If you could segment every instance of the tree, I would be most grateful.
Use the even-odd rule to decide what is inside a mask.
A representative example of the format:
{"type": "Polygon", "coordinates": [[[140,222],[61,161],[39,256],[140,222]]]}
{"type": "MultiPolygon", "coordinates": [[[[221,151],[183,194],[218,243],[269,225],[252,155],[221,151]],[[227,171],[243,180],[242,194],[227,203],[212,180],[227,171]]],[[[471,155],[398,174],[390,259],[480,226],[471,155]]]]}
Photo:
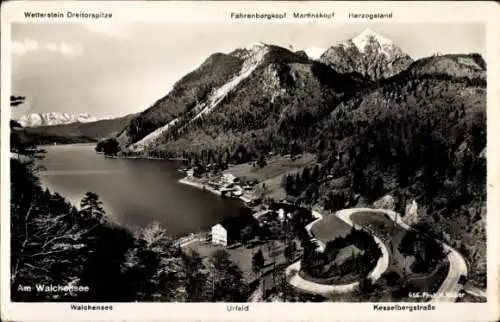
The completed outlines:
{"type": "Polygon", "coordinates": [[[235,263],[231,260],[227,251],[222,249],[214,251],[210,257],[209,261],[210,271],[209,276],[212,286],[212,291],[213,301],[220,302],[218,301],[227,302],[241,302],[246,300],[248,294],[248,288],[243,279],[243,273],[235,263]]]}
{"type": "Polygon", "coordinates": [[[360,281],[359,286],[360,291],[366,294],[367,293],[372,293],[375,289],[374,281],[370,278],[365,278],[360,281]]]}
{"type": "Polygon", "coordinates": [[[257,162],[257,165],[261,168],[263,168],[267,163],[264,155],[262,154],[261,154],[257,162]]]}
{"type": "Polygon", "coordinates": [[[13,107],[17,106],[24,103],[26,98],[25,96],[17,96],[11,95],[10,98],[10,106],[13,107]]]}
{"type": "Polygon", "coordinates": [[[297,246],[295,241],[293,240],[286,246],[284,254],[288,262],[289,262],[294,259],[295,253],[297,250],[297,246]]]}
{"type": "Polygon", "coordinates": [[[205,301],[209,298],[208,295],[208,287],[206,282],[209,274],[208,270],[203,263],[201,256],[197,252],[193,251],[185,255],[186,276],[187,278],[186,284],[187,300],[193,302],[198,302],[205,301]]]}
{"type": "Polygon", "coordinates": [[[135,244],[133,248],[129,249],[121,266],[133,288],[133,292],[137,295],[137,299],[144,301],[182,301],[196,299],[204,296],[205,289],[202,284],[196,285],[197,281],[205,280],[206,274],[202,266],[201,258],[196,253],[184,254],[178,245],[172,241],[165,230],[156,221],[139,230],[135,236],[135,244]]]}
{"type": "Polygon", "coordinates": [[[363,171],[359,170],[355,170],[354,172],[353,179],[353,188],[354,192],[358,193],[363,194],[366,192],[366,179],[364,174],[363,171]]]}
{"type": "Polygon", "coordinates": [[[271,250],[269,253],[269,255],[272,259],[273,269],[272,273],[273,279],[273,283],[275,287],[276,285],[276,276],[277,272],[276,265],[276,260],[280,253],[276,248],[277,248],[277,241],[275,240],[271,240],[271,246],[272,244],[271,250]]]}
{"type": "MultiPolygon", "coordinates": [[[[11,233],[17,235],[12,240],[11,249],[12,253],[11,272],[12,283],[17,284],[18,280],[51,281],[55,281],[54,277],[60,274],[54,274],[53,268],[60,265],[64,261],[72,258],[75,264],[79,262],[79,256],[87,247],[88,240],[85,236],[93,227],[83,231],[72,218],[75,214],[69,212],[60,215],[48,217],[43,215],[40,211],[39,206],[39,202],[33,200],[26,212],[22,214],[16,214],[15,210],[13,215],[23,215],[22,222],[24,222],[24,227],[17,226],[17,219],[11,233]]],[[[58,281],[59,285],[69,281],[68,276],[61,271],[62,276],[58,281]]]]}
{"type": "Polygon", "coordinates": [[[399,251],[403,254],[411,255],[415,255],[416,251],[416,245],[418,237],[416,232],[414,231],[408,231],[402,239],[399,245],[399,251]]]}
{"type": "Polygon", "coordinates": [[[283,178],[284,178],[284,182],[283,187],[288,195],[294,195],[295,193],[295,179],[294,175],[290,174],[286,174],[283,178]]]}
{"type": "Polygon", "coordinates": [[[306,186],[310,184],[311,182],[311,176],[310,169],[307,167],[305,167],[302,172],[301,178],[301,182],[302,180],[304,186],[306,186]]]}
{"type": "Polygon", "coordinates": [[[253,235],[253,231],[252,227],[248,226],[247,226],[243,228],[240,233],[240,236],[243,243],[246,243],[252,239],[253,235]]]}
{"type": "Polygon", "coordinates": [[[253,256],[252,259],[252,269],[255,274],[258,275],[261,271],[264,266],[265,260],[262,252],[260,248],[253,256]]]}
{"type": "Polygon", "coordinates": [[[400,276],[397,272],[393,271],[389,271],[391,272],[384,273],[383,276],[387,282],[388,287],[389,286],[393,286],[397,284],[401,277],[400,276]]]}
{"type": "Polygon", "coordinates": [[[81,209],[81,213],[86,217],[95,219],[101,222],[103,221],[105,212],[97,194],[92,192],[87,192],[83,198],[80,203],[81,209]]]}
{"type": "Polygon", "coordinates": [[[464,285],[466,284],[464,283],[466,283],[468,279],[467,280],[467,276],[462,274],[463,275],[460,275],[458,282],[459,284],[464,285]]]}
{"type": "Polygon", "coordinates": [[[98,152],[102,152],[106,155],[115,155],[120,151],[120,147],[118,141],[114,138],[111,138],[104,140],[97,143],[95,150],[98,152]]]}
{"type": "Polygon", "coordinates": [[[161,255],[166,254],[171,255],[169,252],[173,245],[173,241],[171,237],[169,237],[166,230],[162,228],[158,221],[154,221],[144,228],[140,229],[136,238],[144,242],[144,248],[155,252],[161,255]]]}
{"type": "Polygon", "coordinates": [[[370,193],[372,198],[375,199],[383,195],[385,191],[384,190],[384,182],[381,176],[377,175],[376,175],[373,181],[370,193]]]}
{"type": "Polygon", "coordinates": [[[394,199],[395,197],[395,207],[394,211],[402,216],[405,216],[406,212],[406,204],[407,202],[405,193],[403,193],[399,191],[398,190],[395,194],[394,199]]]}

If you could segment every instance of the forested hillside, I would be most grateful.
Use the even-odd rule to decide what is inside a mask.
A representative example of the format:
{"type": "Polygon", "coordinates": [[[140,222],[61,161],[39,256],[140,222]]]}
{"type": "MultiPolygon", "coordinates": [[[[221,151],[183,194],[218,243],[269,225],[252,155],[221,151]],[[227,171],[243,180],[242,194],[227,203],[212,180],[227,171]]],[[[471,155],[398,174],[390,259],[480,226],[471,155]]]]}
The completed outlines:
{"type": "Polygon", "coordinates": [[[305,134],[301,129],[315,123],[329,113],[329,106],[333,106],[342,98],[353,94],[358,84],[349,77],[337,74],[321,63],[275,63],[262,67],[261,71],[250,76],[239,90],[228,95],[211,113],[196,120],[186,127],[182,127],[166,136],[163,142],[152,147],[151,151],[158,151],[171,155],[180,155],[196,159],[203,150],[213,154],[205,161],[218,163],[222,160],[239,162],[245,162],[271,151],[286,152],[290,147],[281,143],[279,132],[289,132],[289,139],[295,140],[305,134]]]}
{"type": "Polygon", "coordinates": [[[228,81],[242,66],[243,60],[226,54],[216,53],[207,58],[200,67],[185,76],[174,84],[173,88],[167,95],[156,102],[149,108],[131,120],[128,124],[118,136],[118,139],[122,146],[126,146],[141,139],[148,134],[153,131],[194,108],[199,102],[205,100],[209,94],[214,88],[222,85],[228,81]]]}
{"type": "MultiPolygon", "coordinates": [[[[459,249],[475,267],[471,274],[473,279],[482,285],[486,283],[485,223],[486,217],[486,94],[485,69],[476,69],[470,74],[470,65],[456,63],[465,56],[447,56],[430,58],[412,65],[407,71],[383,82],[381,86],[363,93],[353,99],[339,104],[329,116],[323,120],[316,134],[305,138],[303,144],[305,149],[312,147],[322,165],[320,169],[321,174],[331,179],[320,181],[310,179],[311,169],[305,170],[306,174],[288,178],[284,182],[290,187],[301,186],[300,191],[290,191],[308,203],[319,203],[334,210],[356,202],[355,196],[360,196],[369,203],[388,193],[399,198],[399,211],[405,212],[404,206],[413,199],[420,205],[419,219],[428,224],[430,229],[459,249]],[[449,61],[454,62],[454,68],[450,68],[449,61]]],[[[473,55],[466,58],[479,62],[476,66],[486,66],[480,57],[473,55]]]]}

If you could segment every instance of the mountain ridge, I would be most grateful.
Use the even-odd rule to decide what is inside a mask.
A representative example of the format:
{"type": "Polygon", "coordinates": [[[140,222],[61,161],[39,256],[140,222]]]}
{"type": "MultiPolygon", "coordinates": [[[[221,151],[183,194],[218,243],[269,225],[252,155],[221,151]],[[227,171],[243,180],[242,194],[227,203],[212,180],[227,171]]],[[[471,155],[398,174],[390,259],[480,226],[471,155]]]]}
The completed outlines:
{"type": "MultiPolygon", "coordinates": [[[[345,81],[347,87],[354,85],[356,81],[347,76],[338,74],[323,63],[312,60],[301,52],[294,52],[278,46],[260,43],[246,48],[233,50],[229,55],[234,55],[238,57],[246,57],[240,69],[233,74],[226,83],[217,88],[213,88],[205,101],[195,105],[187,112],[189,119],[183,122],[187,125],[210,114],[218,106],[227,106],[226,103],[239,95],[236,90],[243,87],[248,88],[249,84],[255,77],[260,78],[260,82],[253,82],[252,86],[258,90],[260,94],[254,93],[254,97],[265,96],[271,104],[277,97],[285,95],[294,96],[290,89],[301,75],[308,75],[308,79],[315,79],[319,81],[318,86],[329,90],[335,87],[335,81],[330,82],[324,79],[334,75],[345,81]]],[[[179,119],[185,118],[184,114],[178,118],[169,120],[166,124],[162,126],[163,130],[157,129],[144,137],[140,138],[130,145],[131,151],[136,152],[142,151],[155,140],[150,134],[161,135],[167,131],[171,131],[172,123],[183,124],[179,119]],[[140,140],[147,137],[147,144],[140,140]]],[[[302,82],[303,86],[308,86],[308,82],[302,82]]],[[[246,97],[241,100],[246,101],[246,97]]]]}
{"type": "MultiPolygon", "coordinates": [[[[261,42],[257,42],[232,50],[228,54],[216,53],[209,56],[199,67],[180,79],[166,96],[141,113],[138,119],[132,121],[117,137],[122,150],[127,153],[147,153],[157,145],[163,144],[180,133],[192,131],[192,124],[198,120],[209,118],[215,109],[232,109],[230,105],[248,106],[245,101],[253,98],[240,98],[240,104],[233,100],[238,96],[237,90],[248,87],[253,77],[260,77],[262,81],[251,85],[260,92],[251,91],[255,98],[265,95],[271,104],[276,98],[295,96],[290,92],[295,86],[296,79],[307,74],[307,81],[301,83],[302,88],[307,91],[313,79],[321,80],[320,74],[333,75],[318,89],[320,93],[316,104],[326,104],[331,106],[331,95],[337,98],[345,94],[324,94],[332,91],[335,83],[334,78],[342,78],[347,85],[338,87],[333,91],[352,92],[352,88],[362,88],[361,93],[399,77],[420,77],[435,76],[452,78],[469,76],[476,80],[483,81],[485,63],[480,55],[447,55],[423,58],[415,61],[386,37],[378,34],[369,28],[357,36],[331,47],[317,60],[312,59],[303,51],[294,52],[286,48],[261,42]],[[211,73],[216,71],[223,75],[213,80],[211,73]],[[202,94],[190,97],[187,89],[202,94]],[[204,82],[201,91],[199,78],[209,82],[204,82]],[[180,100],[190,104],[173,104],[180,100]],[[315,74],[309,67],[322,72],[315,74]],[[343,58],[336,60],[339,52],[343,58]],[[347,51],[354,55],[342,55],[347,51]],[[332,51],[337,55],[331,56],[332,51]]],[[[311,102],[310,98],[304,98],[306,102],[311,102]]],[[[287,107],[284,111],[294,110],[287,107]]],[[[266,100],[262,96],[261,103],[266,100]]]]}
{"type": "Polygon", "coordinates": [[[95,121],[111,119],[113,117],[98,117],[92,116],[88,113],[79,113],[57,112],[48,112],[46,113],[31,113],[17,118],[16,120],[24,127],[31,127],[50,126],[66,124],[77,123],[84,123],[95,122],[95,121]]]}
{"type": "Polygon", "coordinates": [[[115,136],[128,124],[128,122],[137,116],[137,114],[130,114],[122,117],[114,118],[82,123],[78,122],[74,123],[47,126],[33,127],[26,127],[22,129],[32,136],[39,136],[44,138],[44,142],[50,143],[57,142],[55,143],[71,142],[77,139],[80,141],[93,142],[115,136]]]}

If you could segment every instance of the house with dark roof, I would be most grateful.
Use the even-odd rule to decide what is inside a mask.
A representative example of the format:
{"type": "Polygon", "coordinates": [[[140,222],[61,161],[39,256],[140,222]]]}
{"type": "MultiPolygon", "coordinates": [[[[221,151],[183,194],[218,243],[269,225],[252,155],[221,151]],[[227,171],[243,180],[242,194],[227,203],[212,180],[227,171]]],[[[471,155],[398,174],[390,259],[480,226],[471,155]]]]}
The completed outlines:
{"type": "Polygon", "coordinates": [[[253,238],[257,232],[259,225],[258,221],[251,215],[241,215],[243,216],[232,217],[228,217],[224,219],[220,222],[212,227],[211,231],[212,235],[212,244],[227,246],[242,240],[242,231],[248,227],[252,235],[249,239],[253,238]]]}

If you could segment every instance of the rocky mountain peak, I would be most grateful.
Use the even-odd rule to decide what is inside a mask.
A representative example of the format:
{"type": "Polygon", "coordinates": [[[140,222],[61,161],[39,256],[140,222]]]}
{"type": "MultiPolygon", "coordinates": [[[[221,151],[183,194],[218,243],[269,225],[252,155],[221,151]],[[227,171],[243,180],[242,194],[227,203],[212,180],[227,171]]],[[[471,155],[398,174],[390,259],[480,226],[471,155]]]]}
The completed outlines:
{"type": "Polygon", "coordinates": [[[367,28],[357,36],[351,39],[352,42],[357,46],[359,50],[363,52],[365,47],[366,46],[370,44],[370,42],[374,41],[381,45],[394,45],[394,43],[388,38],[379,34],[372,30],[368,28],[367,28]]]}
{"type": "Polygon", "coordinates": [[[390,39],[368,28],[355,37],[351,39],[344,41],[337,45],[331,47],[321,56],[320,60],[324,63],[330,66],[339,72],[348,73],[356,72],[374,81],[383,78],[387,78],[392,76],[407,68],[413,61],[410,56],[405,53],[390,39]]]}
{"type": "Polygon", "coordinates": [[[268,47],[268,45],[262,42],[258,41],[257,42],[253,42],[241,47],[236,49],[229,53],[229,55],[245,60],[255,55],[261,51],[262,50],[268,47]]]}
{"type": "Polygon", "coordinates": [[[362,33],[350,40],[357,48],[361,53],[368,54],[374,53],[377,54],[383,54],[390,60],[396,59],[402,56],[407,55],[397,46],[396,46],[392,40],[388,38],[377,33],[370,29],[365,29],[362,33]]]}

